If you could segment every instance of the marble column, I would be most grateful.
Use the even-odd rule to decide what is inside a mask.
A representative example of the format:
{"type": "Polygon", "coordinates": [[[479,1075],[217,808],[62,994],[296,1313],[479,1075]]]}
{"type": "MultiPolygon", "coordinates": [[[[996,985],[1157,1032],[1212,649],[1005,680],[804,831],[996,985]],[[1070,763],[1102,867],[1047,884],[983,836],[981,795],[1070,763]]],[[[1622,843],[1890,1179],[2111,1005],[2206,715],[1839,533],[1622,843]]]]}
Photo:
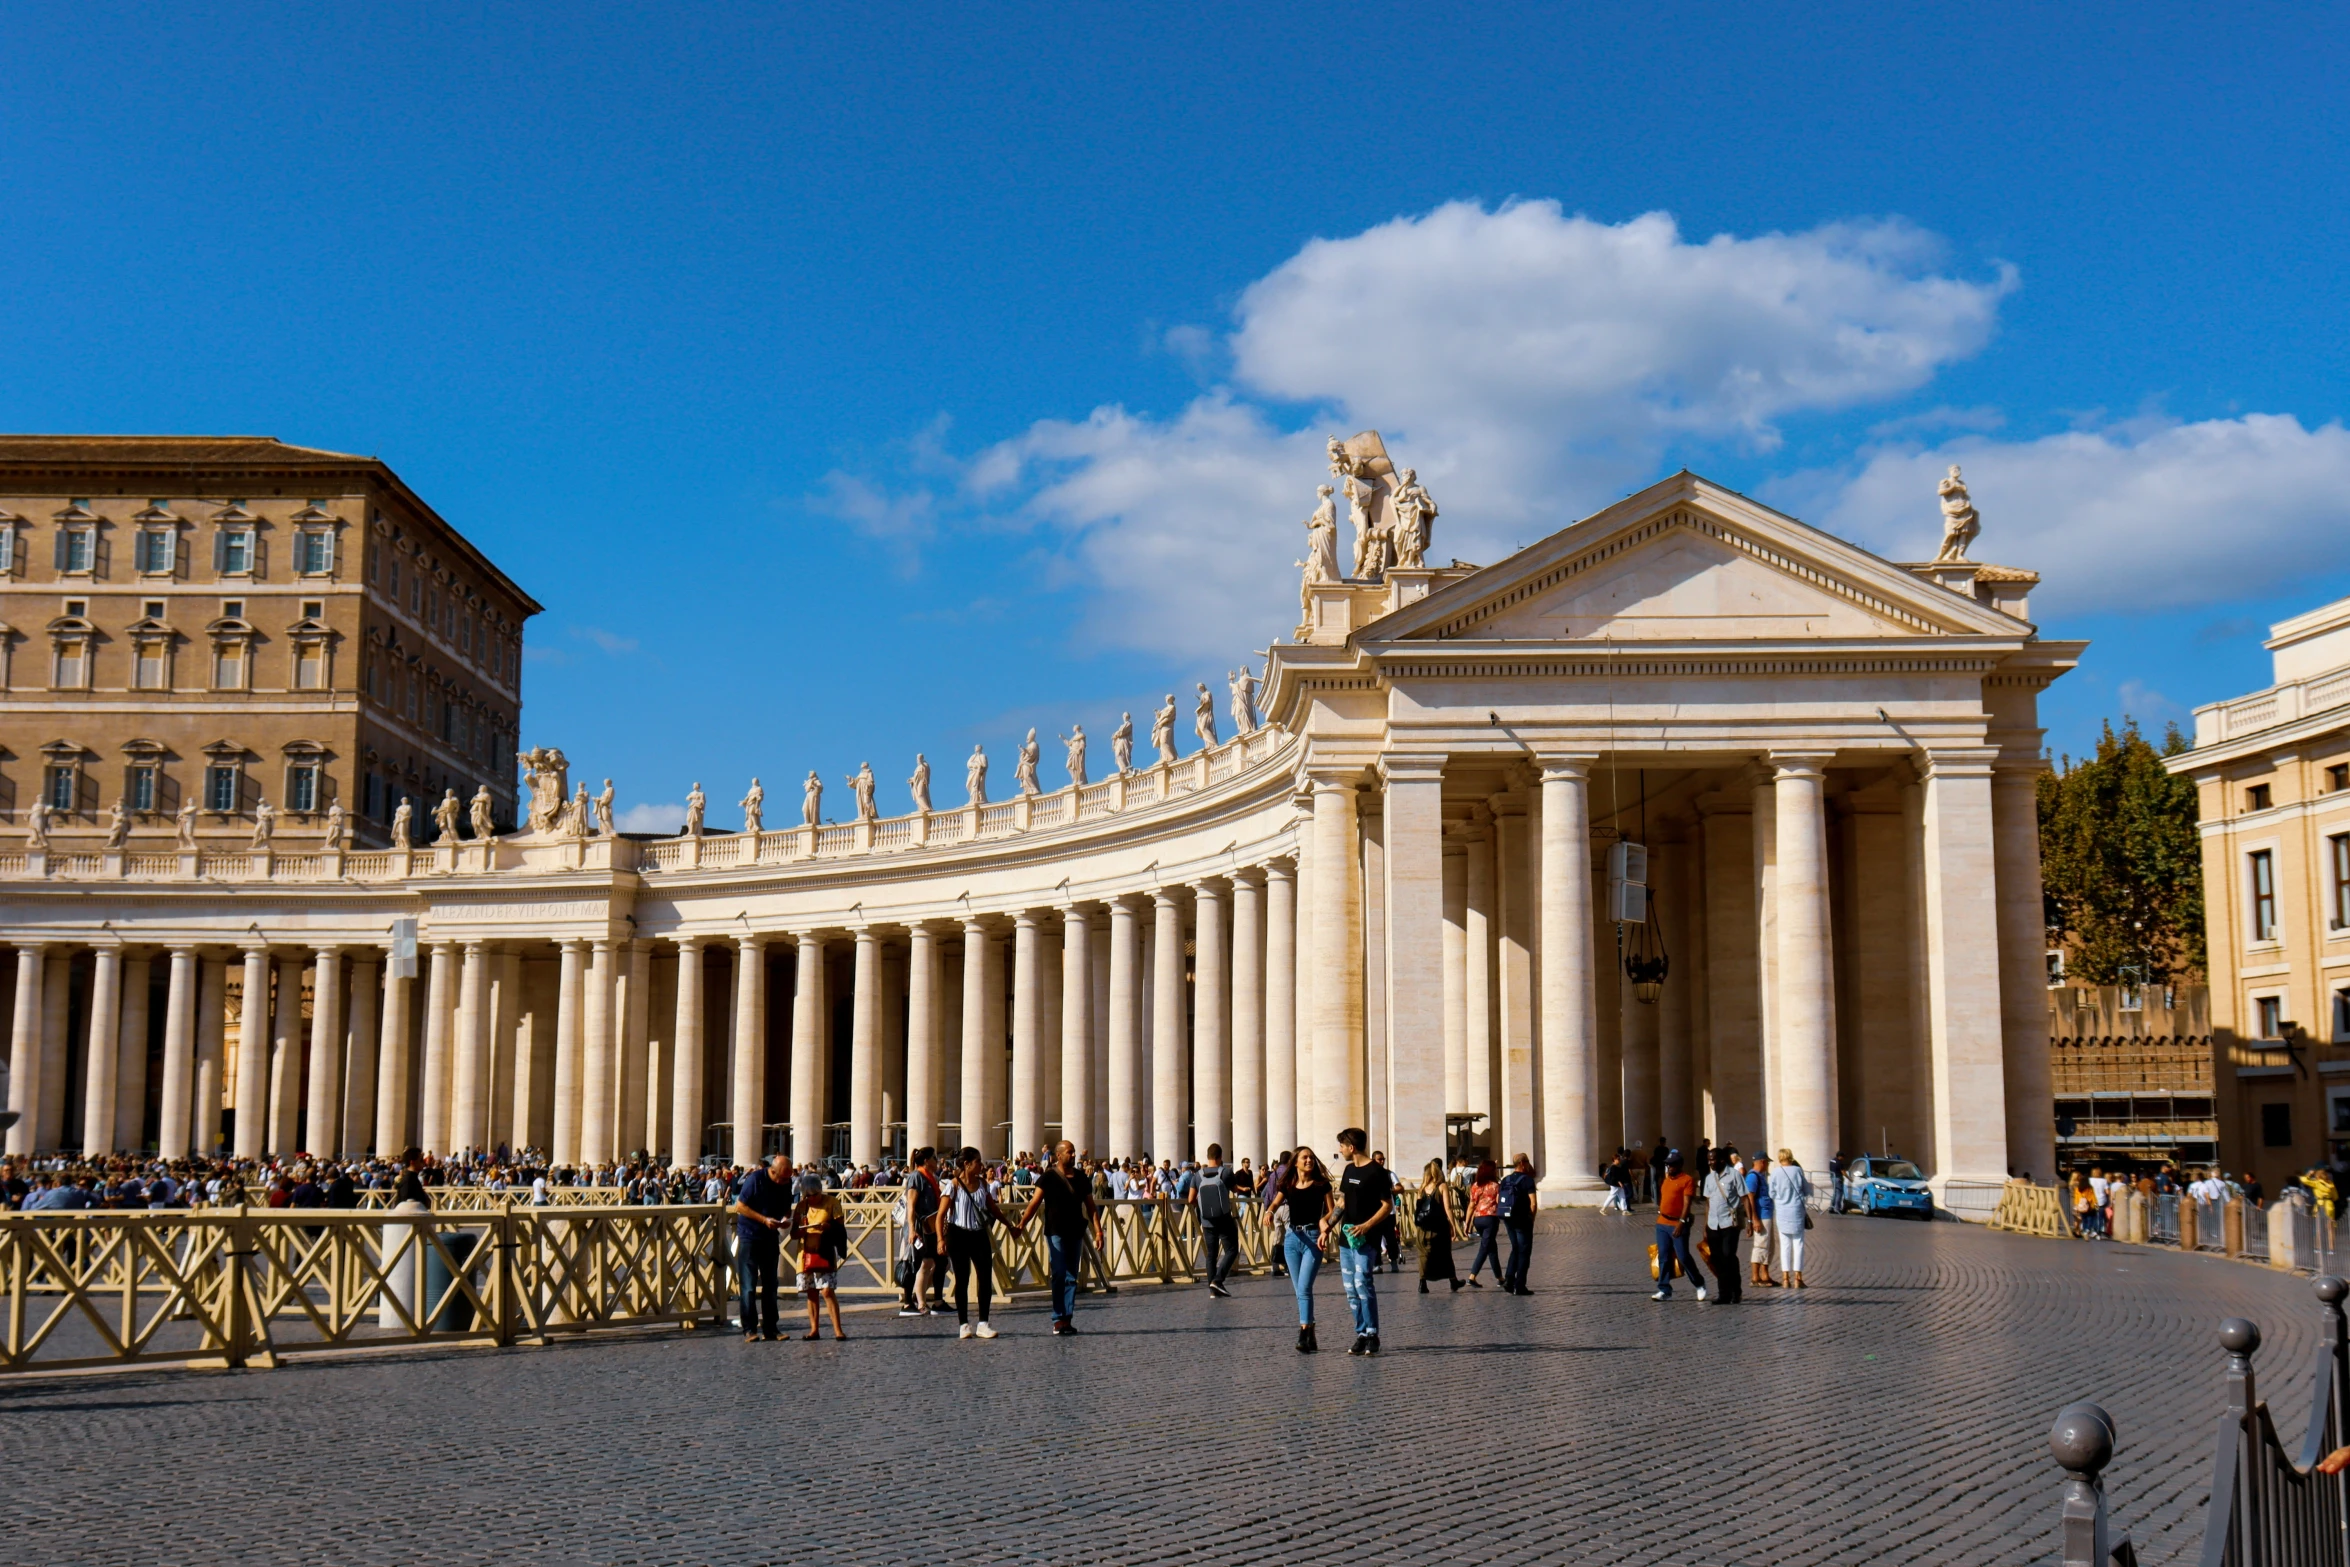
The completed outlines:
{"type": "MultiPolygon", "coordinates": [[[[790,1044],[788,1109],[793,1162],[803,1165],[825,1158],[825,1121],[829,1098],[831,1042],[829,1003],[826,987],[824,942],[813,930],[798,934],[795,951],[793,1012],[790,1044]]],[[[738,1080],[745,1037],[737,1024],[738,1080]]],[[[761,1051],[761,1041],[751,1040],[746,1048],[761,1051]]]]}
{"type": "Polygon", "coordinates": [[[654,1089],[650,1075],[652,940],[640,937],[621,943],[615,951],[621,967],[621,998],[616,1010],[618,1030],[617,1095],[617,1132],[613,1150],[616,1157],[625,1159],[639,1153],[651,1154],[658,1146],[658,1129],[651,1111],[654,1089]]]}
{"type": "MultiPolygon", "coordinates": [[[[454,1151],[452,1118],[453,1044],[453,1011],[457,981],[458,946],[452,941],[437,941],[427,948],[426,998],[423,1025],[423,1064],[420,1111],[421,1145],[425,1152],[444,1155],[454,1151]]],[[[576,1141],[564,1142],[559,1131],[559,1162],[570,1163],[576,1156],[576,1141]]]]}
{"type": "Polygon", "coordinates": [[[113,1142],[116,1148],[132,1152],[142,1151],[150,1027],[151,965],[146,956],[126,956],[123,961],[121,984],[122,1001],[115,1094],[113,1142]]]}
{"type": "Polygon", "coordinates": [[[878,1164],[883,1138],[880,1048],[881,1020],[881,951],[877,932],[869,925],[853,929],[852,1024],[849,1084],[850,1158],[859,1167],[878,1164]]]}
{"type": "Polygon", "coordinates": [[[1711,1139],[1757,1150],[1765,1144],[1760,1033],[1760,977],[1752,815],[1700,802],[1703,837],[1703,905],[1707,1070],[1705,1086],[1712,1110],[1711,1139]]]}
{"type": "Polygon", "coordinates": [[[379,1157],[398,1158],[410,1144],[411,1014],[413,978],[393,975],[387,952],[382,988],[375,1107],[375,1149],[379,1157]]]}
{"type": "Polygon", "coordinates": [[[906,1105],[907,1152],[938,1145],[941,1066],[941,961],[935,925],[919,921],[910,928],[908,970],[908,1017],[906,1105]]]}
{"type": "Polygon", "coordinates": [[[1406,1185],[1427,1160],[1443,1156],[1452,1057],[1448,1049],[1447,921],[1442,803],[1443,757],[1392,754],[1383,759],[1386,892],[1385,898],[1389,1120],[1386,1144],[1390,1167],[1406,1185]]]}
{"type": "Polygon", "coordinates": [[[1442,849],[1442,1022],[1444,1106],[1448,1115],[1465,1112],[1468,1102],[1467,890],[1467,846],[1464,832],[1448,829],[1442,849]]]}
{"type": "Polygon", "coordinates": [[[1010,1151],[1015,1154],[1035,1152],[1043,1138],[1046,1098],[1041,1059],[1044,1004],[1040,950],[1040,914],[1035,910],[1021,910],[1014,914],[1012,1014],[1011,1105],[1010,1151]]]}
{"type": "Polygon", "coordinates": [[[1228,976],[1227,889],[1223,882],[1209,879],[1194,886],[1195,941],[1191,1101],[1191,1157],[1203,1160],[1210,1143],[1223,1150],[1228,1160],[1237,1161],[1229,1124],[1231,995],[1228,976]]]}
{"type": "Polygon", "coordinates": [[[191,1153],[209,1158],[221,1148],[221,1116],[224,1092],[227,963],[221,958],[201,958],[198,962],[194,1086],[191,1113],[191,1153]]]}
{"type": "Polygon", "coordinates": [[[341,953],[339,947],[327,945],[316,948],[313,967],[313,1002],[309,1046],[306,1123],[301,1141],[307,1150],[322,1157],[331,1157],[341,1151],[342,1062],[343,1024],[341,953]]]}
{"type": "Polygon", "coordinates": [[[1538,868],[1530,831],[1530,811],[1525,789],[1515,787],[1493,797],[1498,922],[1496,940],[1500,1079],[1495,1086],[1497,1123],[1493,1135],[1497,1163],[1505,1165],[1519,1153],[1537,1154],[1534,964],[1538,905],[1536,890],[1538,868]]]}
{"type": "Polygon", "coordinates": [[[484,941],[470,940],[463,943],[455,1017],[448,1147],[455,1150],[477,1150],[489,1147],[488,1128],[487,1058],[489,1049],[489,965],[491,956],[484,941]]]}
{"type": "Polygon", "coordinates": [[[1314,932],[1315,887],[1312,867],[1314,832],[1312,794],[1309,788],[1298,805],[1293,828],[1295,838],[1293,963],[1293,1035],[1292,1134],[1287,1146],[1309,1143],[1316,1118],[1315,1042],[1318,1016],[1313,964],[1317,950],[1314,932]]]}
{"type": "Polygon", "coordinates": [[[1998,887],[1998,932],[2008,1164],[2042,1182],[2053,1177],[2055,1166],[2052,1069],[2049,1055],[2044,916],[2035,784],[2042,765],[2034,753],[1995,764],[1991,808],[1998,887]]]}
{"type": "Polygon", "coordinates": [[[1548,758],[1541,768],[1540,936],[1541,1058],[1544,1146],[1540,1190],[1551,1202],[1597,1202],[1606,1190],[1597,1177],[1598,1050],[1593,963],[1592,883],[1587,799],[1589,758],[1548,758]]]}
{"type": "MultiPolygon", "coordinates": [[[[367,1153],[374,1133],[380,1041],[379,960],[373,947],[356,948],[351,957],[347,1017],[348,1056],[341,1122],[341,1153],[351,1156],[367,1153]]],[[[377,1150],[386,1157],[394,1157],[402,1150],[377,1150]]]]}
{"type": "Polygon", "coordinates": [[[1825,779],[1826,755],[1773,754],[1777,950],[1777,1004],[1774,1008],[1778,1048],[1777,1098],[1780,1139],[1808,1169],[1824,1172],[1836,1145],[1836,1023],[1831,901],[1827,854],[1825,779]]]}
{"type": "Polygon", "coordinates": [[[677,1167],[693,1167],[700,1157],[706,1114],[704,1099],[705,1070],[703,938],[698,936],[677,937],[677,970],[671,1070],[671,1124],[668,1147],[669,1163],[677,1167]]]}
{"type": "Polygon", "coordinates": [[[1776,786],[1768,767],[1759,767],[1750,779],[1754,927],[1748,938],[1756,950],[1757,1027],[1756,1032],[1758,1106],[1764,1141],[1773,1152],[1788,1142],[1783,1123],[1784,1108],[1781,1085],[1779,952],[1778,848],[1776,786]]]}
{"type": "Polygon", "coordinates": [[[529,1145],[531,1098],[531,1039],[524,1029],[521,992],[522,960],[518,951],[509,949],[493,953],[489,961],[488,1045],[485,1090],[485,1147],[505,1143],[511,1151],[529,1145]]]}
{"type": "MultiPolygon", "coordinates": [[[[733,937],[734,1000],[731,1024],[733,1051],[729,1086],[730,1160],[745,1168],[763,1163],[767,1057],[766,936],[746,931],[733,937]]],[[[821,946],[811,934],[801,936],[801,989],[809,985],[808,967],[813,967],[816,994],[821,995],[821,946]],[[812,949],[817,958],[813,966],[807,960],[812,949]]],[[[793,1071],[794,1108],[796,1121],[800,1040],[795,1026],[793,1071]]],[[[795,996],[795,1025],[801,1003],[795,996]]]]}
{"type": "Polygon", "coordinates": [[[1120,1160],[1142,1152],[1144,1135],[1141,1113],[1144,1081],[1139,1010],[1141,986],[1141,930],[1136,899],[1123,896],[1110,900],[1110,959],[1107,1074],[1109,1114],[1107,1156],[1120,1160]]]}
{"type": "Polygon", "coordinates": [[[1488,1118],[1473,1134],[1489,1146],[1499,1148],[1494,1087],[1495,1073],[1493,1025],[1495,900],[1494,851],[1490,809],[1481,802],[1472,808],[1463,854],[1463,949],[1464,1111],[1488,1118]]]}
{"type": "Polygon", "coordinates": [[[1295,1146],[1298,1111],[1296,1090],[1297,1026],[1297,901],[1294,863],[1274,861],[1264,868],[1264,1027],[1264,1127],[1260,1150],[1265,1161],[1295,1146]]]}
{"type": "Polygon", "coordinates": [[[1924,882],[1928,986],[1927,1009],[1936,1164],[1930,1174],[1938,1192],[1952,1178],[1997,1182],[2006,1179],[2008,1164],[2000,976],[1998,889],[1991,778],[1994,753],[1987,748],[1951,748],[1927,753],[1924,804],[1924,882]]]}
{"type": "Polygon", "coordinates": [[[116,1083],[118,1079],[121,1012],[121,947],[109,942],[95,947],[85,1066],[84,1117],[82,1152],[85,1158],[100,1158],[114,1152],[116,1083]]]}
{"type": "Polygon", "coordinates": [[[1060,1139],[1070,1141],[1082,1156],[1098,1149],[1098,1133],[1092,1123],[1094,1092],[1092,923],[1087,906],[1073,903],[1062,911],[1060,1094],[1060,1139]]]}
{"type": "Polygon", "coordinates": [[[13,1157],[26,1157],[35,1152],[40,1126],[42,1071],[41,1029],[44,1007],[44,978],[49,949],[42,943],[20,943],[16,949],[16,977],[11,1024],[10,1068],[8,1108],[18,1117],[7,1131],[6,1151],[13,1157]]]}
{"type": "Polygon", "coordinates": [[[1189,1146],[1187,1075],[1188,1036],[1184,960],[1184,922],[1178,887],[1163,887],[1154,892],[1152,939],[1152,1082],[1150,1154],[1154,1160],[1182,1159],[1189,1146]]]}
{"type": "Polygon", "coordinates": [[[582,1016],[584,1029],[581,1158],[590,1165],[604,1165],[614,1157],[617,1113],[614,1011],[617,956],[614,942],[607,937],[592,941],[582,1016]]]}
{"type": "Polygon", "coordinates": [[[1352,773],[1316,772],[1311,775],[1314,802],[1313,839],[1314,1103],[1298,1137],[1328,1155],[1339,1129],[1363,1123],[1366,1087],[1363,930],[1359,848],[1358,785],[1352,773]]]}
{"type": "Polygon", "coordinates": [[[963,921],[964,950],[961,1041],[960,1132],[964,1144],[991,1155],[995,1137],[989,1084],[1001,1055],[1001,1033],[990,1028],[988,971],[996,962],[995,940],[978,917],[969,917],[963,921]]]}
{"type": "Polygon", "coordinates": [[[1235,1162],[1244,1157],[1261,1171],[1269,1154],[1265,1136],[1266,1119],[1264,925],[1264,872],[1253,867],[1235,872],[1232,882],[1231,1003],[1231,1117],[1229,1157],[1235,1162]]]}
{"type": "Polygon", "coordinates": [[[1695,1111],[1690,998],[1703,973],[1689,942],[1693,888],[1696,884],[1694,843],[1673,842],[1664,846],[1662,860],[1666,900],[1660,910],[1652,901],[1651,918],[1659,921],[1670,966],[1657,1007],[1659,1032],[1657,1121],[1644,1136],[1662,1134],[1665,1145],[1694,1149],[1699,1129],[1695,1111]]]}
{"type": "MultiPolygon", "coordinates": [[[[1655,1002],[1642,1002],[1634,992],[1632,981],[1619,967],[1616,975],[1620,998],[1619,1008],[1623,1022],[1621,1078],[1623,1103],[1616,1140],[1626,1147],[1639,1144],[1645,1151],[1660,1129],[1663,1039],[1662,996],[1655,1002]]],[[[1650,864],[1652,877],[1662,867],[1652,853],[1650,864]]],[[[1648,911],[1651,922],[1658,917],[1653,900],[1648,911]]],[[[1668,975],[1667,988],[1675,982],[1668,975]]]]}
{"type": "Polygon", "coordinates": [[[270,1051],[269,1129],[270,1151],[284,1155],[303,1150],[298,1147],[298,1124],[302,1100],[302,1065],[306,1040],[301,1024],[302,976],[307,964],[290,952],[278,956],[270,1051]]]}
{"type": "Polygon", "coordinates": [[[175,1161],[189,1157],[194,1121],[194,1091],[196,1026],[197,955],[192,947],[181,945],[169,948],[169,971],[167,979],[158,1150],[161,1159],[175,1161]]]}
{"type": "Polygon", "coordinates": [[[270,962],[266,946],[246,947],[243,954],[238,1051],[235,1070],[233,1152],[237,1159],[260,1158],[268,1146],[270,962]]]}
{"type": "Polygon", "coordinates": [[[587,943],[577,937],[559,942],[559,970],[555,1035],[555,1066],[552,1096],[552,1162],[560,1167],[579,1164],[583,1115],[583,1031],[584,971],[587,943]]]}

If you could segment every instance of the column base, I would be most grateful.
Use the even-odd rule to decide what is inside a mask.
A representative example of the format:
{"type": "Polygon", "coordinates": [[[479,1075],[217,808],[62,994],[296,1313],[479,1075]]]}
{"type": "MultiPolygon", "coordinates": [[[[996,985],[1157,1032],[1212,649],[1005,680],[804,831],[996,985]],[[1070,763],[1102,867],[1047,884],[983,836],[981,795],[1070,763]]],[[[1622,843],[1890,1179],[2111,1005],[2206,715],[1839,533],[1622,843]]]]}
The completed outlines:
{"type": "Polygon", "coordinates": [[[1544,1205],[1567,1207],[1598,1207],[1606,1201],[1609,1187],[1594,1176],[1558,1176],[1542,1177],[1537,1186],[1537,1199],[1544,1205]]]}

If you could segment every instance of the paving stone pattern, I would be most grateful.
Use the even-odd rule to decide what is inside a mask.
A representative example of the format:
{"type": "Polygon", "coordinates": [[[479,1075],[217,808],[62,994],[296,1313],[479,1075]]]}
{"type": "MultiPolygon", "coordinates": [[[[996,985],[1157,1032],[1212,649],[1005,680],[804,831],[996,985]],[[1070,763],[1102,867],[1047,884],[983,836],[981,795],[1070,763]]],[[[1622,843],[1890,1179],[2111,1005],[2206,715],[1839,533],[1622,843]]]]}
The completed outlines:
{"type": "Polygon", "coordinates": [[[2290,1441],[2304,1426],[2317,1311],[2307,1280],[2208,1257],[1995,1235],[1967,1225],[1830,1219],[1812,1240],[1810,1291],[1754,1291],[1735,1309],[1648,1300],[1645,1224],[1573,1213],[1544,1220],[1530,1299],[1485,1290],[1419,1297],[1412,1277],[1381,1276],[1385,1353],[1353,1360],[1335,1269],[1319,1285],[1324,1353],[1298,1356],[1286,1281],[1245,1278],[1226,1302],[1200,1288],[1132,1289],[1081,1306],[1081,1336],[1052,1339],[1040,1304],[997,1311],[1002,1338],[958,1343],[952,1320],[851,1313],[849,1342],[745,1344],[732,1332],[611,1338],[544,1349],[434,1351],[295,1363],[273,1372],[150,1371],[0,1384],[0,1561],[11,1563],[800,1563],[1509,1563],[1802,1564],[2050,1561],[2060,1478],[2044,1444],[2056,1408],[2094,1395],[2116,1415],[2122,1445],[2109,1477],[2117,1511],[2149,1563],[2192,1561],[2199,1547],[2222,1367],[2215,1324],[2238,1313],[2263,1324],[2262,1384],[2290,1441]]]}

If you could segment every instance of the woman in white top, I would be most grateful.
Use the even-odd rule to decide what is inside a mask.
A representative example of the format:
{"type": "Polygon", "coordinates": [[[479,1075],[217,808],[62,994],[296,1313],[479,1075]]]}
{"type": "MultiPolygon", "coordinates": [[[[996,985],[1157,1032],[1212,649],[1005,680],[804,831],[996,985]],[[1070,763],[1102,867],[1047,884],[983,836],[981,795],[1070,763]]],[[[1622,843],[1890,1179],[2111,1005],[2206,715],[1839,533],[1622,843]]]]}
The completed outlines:
{"type": "Polygon", "coordinates": [[[948,1184],[936,1218],[939,1250],[952,1264],[959,1339],[991,1339],[997,1336],[988,1319],[993,1287],[992,1226],[1004,1222],[1017,1231],[1018,1223],[1004,1219],[989,1184],[987,1166],[977,1148],[967,1146],[959,1151],[954,1175],[948,1184]],[[971,1322],[968,1307],[969,1284],[974,1270],[978,1276],[977,1324],[971,1322]]]}
{"type": "Polygon", "coordinates": [[[1809,1225],[1807,1204],[1811,1193],[1807,1176],[1790,1149],[1781,1148],[1767,1179],[1779,1238],[1780,1263],[1784,1286],[1803,1289],[1804,1245],[1809,1225]]]}

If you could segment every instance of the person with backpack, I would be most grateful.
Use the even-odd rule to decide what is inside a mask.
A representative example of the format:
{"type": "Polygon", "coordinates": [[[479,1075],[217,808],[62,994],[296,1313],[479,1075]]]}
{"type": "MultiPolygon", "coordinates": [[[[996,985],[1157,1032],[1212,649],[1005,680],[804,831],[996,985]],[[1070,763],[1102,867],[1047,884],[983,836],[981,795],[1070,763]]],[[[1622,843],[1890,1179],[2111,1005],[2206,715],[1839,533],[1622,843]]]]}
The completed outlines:
{"type": "Polygon", "coordinates": [[[1468,1281],[1472,1287],[1483,1288],[1479,1276],[1487,1261],[1491,1261],[1496,1282],[1508,1288],[1498,1241],[1501,1224],[1499,1212],[1500,1174],[1492,1160],[1480,1161],[1469,1181],[1467,1191],[1467,1213],[1478,1240],[1468,1281]]]}
{"type": "Polygon", "coordinates": [[[1295,1295],[1299,1322],[1298,1353],[1317,1353],[1312,1291],[1319,1270],[1331,1218],[1330,1205],[1331,1187],[1326,1170],[1310,1148],[1300,1146],[1284,1163],[1266,1202],[1266,1224],[1271,1224],[1276,1213],[1282,1214],[1287,1225],[1282,1248],[1295,1295]]]}
{"type": "Polygon", "coordinates": [[[1350,1355],[1376,1355],[1379,1351],[1379,1325],[1375,1282],[1372,1276],[1387,1225],[1394,1221],[1394,1182],[1389,1172],[1369,1156],[1367,1132],[1350,1126],[1339,1133],[1339,1150],[1346,1163],[1339,1176],[1339,1260],[1343,1286],[1352,1312],[1356,1336],[1350,1355]]]}
{"type": "Polygon", "coordinates": [[[913,1151],[905,1178],[899,1220],[907,1237],[907,1250],[901,1266],[901,1305],[897,1315],[906,1318],[936,1314],[941,1308],[943,1282],[939,1275],[940,1253],[937,1238],[937,1215],[942,1195],[936,1167],[936,1149],[926,1146],[913,1151]]]}
{"type": "Polygon", "coordinates": [[[1421,1255],[1419,1293],[1428,1293],[1430,1280],[1446,1279],[1454,1293],[1465,1287],[1457,1272],[1453,1255],[1454,1236],[1449,1191],[1442,1160],[1429,1160],[1425,1167],[1413,1215],[1420,1235],[1421,1255]]]}
{"type": "Polygon", "coordinates": [[[1502,1287],[1506,1293],[1523,1296],[1533,1293],[1526,1283],[1530,1264],[1538,1206],[1536,1173],[1528,1155],[1521,1153],[1514,1157],[1512,1172],[1501,1180],[1497,1196],[1497,1214],[1509,1234],[1511,1249],[1502,1287]]]}
{"type": "Polygon", "coordinates": [[[1221,1144],[1212,1143],[1206,1148],[1204,1163],[1186,1175],[1185,1202],[1197,1212],[1201,1234],[1202,1270],[1207,1274],[1209,1292],[1216,1298],[1230,1297],[1224,1281],[1239,1255],[1238,1216],[1232,1185],[1232,1172],[1223,1164],[1221,1144]]]}

